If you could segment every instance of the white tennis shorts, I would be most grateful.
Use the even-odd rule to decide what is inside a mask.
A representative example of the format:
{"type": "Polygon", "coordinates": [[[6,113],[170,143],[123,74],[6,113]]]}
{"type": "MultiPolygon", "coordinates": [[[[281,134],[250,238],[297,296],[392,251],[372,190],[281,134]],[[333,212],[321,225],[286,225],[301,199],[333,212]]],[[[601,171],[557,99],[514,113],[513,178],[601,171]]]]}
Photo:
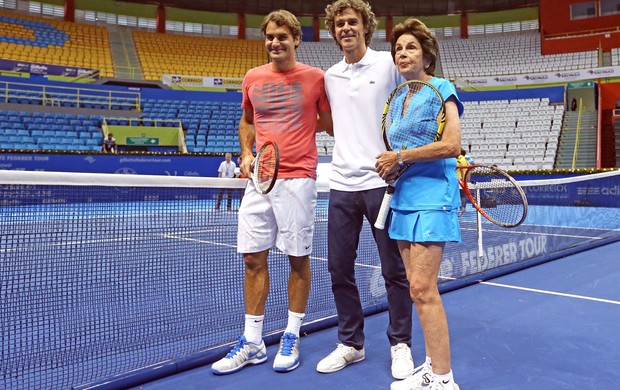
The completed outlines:
{"type": "Polygon", "coordinates": [[[253,184],[249,183],[246,189],[239,212],[238,221],[237,252],[242,253],[257,253],[271,248],[275,246],[287,255],[296,256],[305,256],[311,254],[315,219],[315,212],[317,200],[317,189],[315,180],[308,178],[298,178],[294,179],[278,179],[273,188],[268,194],[264,195],[257,192],[253,184]]]}

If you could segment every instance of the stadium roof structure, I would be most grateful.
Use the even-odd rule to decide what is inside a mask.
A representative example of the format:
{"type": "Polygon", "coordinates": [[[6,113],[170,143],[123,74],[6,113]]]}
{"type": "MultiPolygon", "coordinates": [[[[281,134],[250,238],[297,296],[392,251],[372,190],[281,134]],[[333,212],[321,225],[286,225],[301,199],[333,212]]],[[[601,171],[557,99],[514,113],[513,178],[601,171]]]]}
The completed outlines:
{"type": "MultiPolygon", "coordinates": [[[[540,5],[540,0],[368,0],[376,16],[422,16],[445,15],[464,13],[500,11],[528,7],[536,7],[540,5]]],[[[286,9],[298,16],[323,16],[326,5],[332,0],[123,0],[129,2],[161,5],[167,7],[215,12],[252,14],[263,15],[277,9],[286,9]]]]}

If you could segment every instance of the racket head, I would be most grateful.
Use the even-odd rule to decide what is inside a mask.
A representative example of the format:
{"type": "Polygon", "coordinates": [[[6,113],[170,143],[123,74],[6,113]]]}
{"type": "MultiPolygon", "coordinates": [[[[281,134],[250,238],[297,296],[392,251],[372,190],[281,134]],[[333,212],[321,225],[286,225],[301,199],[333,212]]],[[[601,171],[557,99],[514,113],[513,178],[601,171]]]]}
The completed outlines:
{"type": "Polygon", "coordinates": [[[251,178],[256,189],[262,194],[266,194],[270,192],[274,186],[278,175],[280,157],[279,156],[279,149],[276,143],[271,141],[266,141],[257,154],[252,164],[252,173],[251,178]]]}
{"type": "Polygon", "coordinates": [[[437,141],[441,138],[446,120],[445,103],[443,98],[437,89],[429,83],[418,80],[410,80],[401,84],[390,93],[382,114],[382,133],[386,148],[390,151],[410,149],[428,144],[437,141]]]}
{"type": "MultiPolygon", "coordinates": [[[[388,98],[383,110],[381,123],[383,139],[385,144],[386,150],[391,151],[411,149],[437,141],[441,138],[446,118],[444,99],[436,88],[429,83],[418,80],[410,80],[401,84],[392,91],[388,98]]],[[[377,229],[383,229],[387,220],[396,182],[412,164],[408,164],[400,168],[393,183],[387,187],[377,219],[374,225],[377,229]]]]}
{"type": "Polygon", "coordinates": [[[528,208],[527,198],[521,186],[508,174],[496,166],[478,165],[457,168],[465,168],[466,172],[461,184],[468,198],[480,214],[490,221],[499,226],[508,228],[516,227],[523,223],[527,216],[528,208]]]}

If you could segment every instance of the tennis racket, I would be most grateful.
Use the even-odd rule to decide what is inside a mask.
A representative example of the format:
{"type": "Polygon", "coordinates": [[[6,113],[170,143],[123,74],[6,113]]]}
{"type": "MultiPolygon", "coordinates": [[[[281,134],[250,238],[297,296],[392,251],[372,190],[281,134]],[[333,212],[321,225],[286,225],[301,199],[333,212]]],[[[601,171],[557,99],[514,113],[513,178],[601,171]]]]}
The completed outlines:
{"type": "MultiPolygon", "coordinates": [[[[389,96],[382,114],[382,131],[386,149],[392,151],[411,149],[437,141],[441,138],[445,122],[445,103],[439,91],[429,83],[417,80],[410,80],[398,86],[389,96]]],[[[374,226],[379,229],[384,229],[389,211],[397,180],[403,175],[412,164],[404,164],[399,170],[393,183],[388,185],[374,226]]]]}
{"type": "Polygon", "coordinates": [[[279,167],[279,150],[277,144],[271,141],[266,141],[257,154],[251,166],[251,179],[257,191],[263,194],[269,193],[273,188],[277,178],[279,167]]]}
{"type": "Polygon", "coordinates": [[[509,174],[495,166],[490,166],[479,164],[460,166],[456,168],[462,172],[462,179],[459,179],[459,184],[474,207],[480,214],[493,223],[501,227],[510,228],[518,226],[525,220],[528,210],[528,204],[526,196],[522,188],[509,174]]]}

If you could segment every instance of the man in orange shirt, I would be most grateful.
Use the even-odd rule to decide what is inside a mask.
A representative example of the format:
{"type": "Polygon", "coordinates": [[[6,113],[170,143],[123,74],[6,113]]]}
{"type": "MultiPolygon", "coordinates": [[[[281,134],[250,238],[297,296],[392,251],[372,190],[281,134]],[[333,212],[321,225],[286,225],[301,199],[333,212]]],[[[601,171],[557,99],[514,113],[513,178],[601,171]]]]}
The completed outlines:
{"type": "Polygon", "coordinates": [[[266,348],[262,338],[265,304],[269,289],[269,276],[267,261],[269,250],[274,246],[289,256],[290,270],[288,285],[289,308],[287,325],[273,367],[276,372],[288,372],[299,366],[299,333],[309,294],[311,278],[309,255],[311,253],[317,193],[316,184],[316,170],[318,159],[315,138],[318,117],[321,128],[331,132],[331,113],[324,86],[324,71],[296,62],[295,50],[301,42],[301,26],[295,16],[284,10],[277,10],[266,16],[261,27],[265,40],[265,47],[271,59],[270,63],[250,70],[244,78],[242,86],[242,103],[243,113],[239,126],[241,153],[240,169],[243,174],[250,176],[250,166],[254,158],[252,151],[255,143],[258,151],[266,141],[277,142],[280,152],[280,162],[278,178],[273,189],[266,195],[260,194],[251,183],[247,186],[239,213],[238,252],[242,253],[245,265],[245,324],[244,333],[229,354],[212,365],[212,373],[225,374],[235,372],[249,364],[260,364],[267,360],[266,348]]]}

